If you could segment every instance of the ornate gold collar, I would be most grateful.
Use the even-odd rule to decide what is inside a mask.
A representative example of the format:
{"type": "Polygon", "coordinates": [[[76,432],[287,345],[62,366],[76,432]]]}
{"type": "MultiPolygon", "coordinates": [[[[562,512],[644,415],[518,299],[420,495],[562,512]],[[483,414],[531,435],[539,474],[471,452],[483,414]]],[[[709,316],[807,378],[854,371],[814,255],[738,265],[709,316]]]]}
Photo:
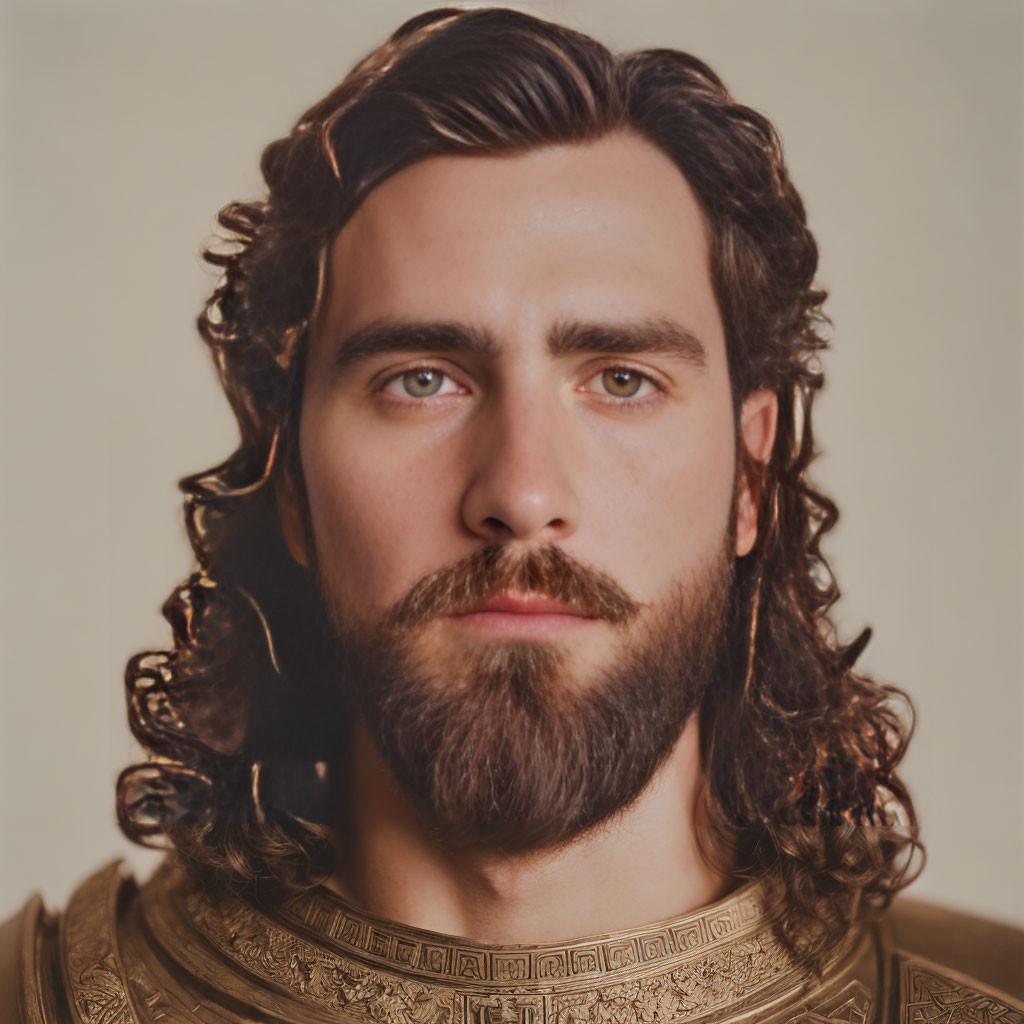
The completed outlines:
{"type": "Polygon", "coordinates": [[[713,906],[647,926],[558,943],[498,946],[427,931],[372,916],[321,887],[266,908],[231,897],[208,895],[186,884],[178,869],[162,869],[142,891],[142,909],[149,934],[179,966],[214,990],[292,1021],[430,1022],[434,1024],[548,1024],[603,1020],[702,1022],[775,1009],[799,994],[806,976],[783,951],[766,920],[759,889],[750,883],[713,906]]]}

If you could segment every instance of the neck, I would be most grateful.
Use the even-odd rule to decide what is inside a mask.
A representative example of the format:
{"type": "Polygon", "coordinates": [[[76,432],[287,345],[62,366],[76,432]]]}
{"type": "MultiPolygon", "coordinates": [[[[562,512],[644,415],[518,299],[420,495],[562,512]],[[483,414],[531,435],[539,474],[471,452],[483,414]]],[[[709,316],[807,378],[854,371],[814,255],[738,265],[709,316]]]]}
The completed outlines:
{"type": "Polygon", "coordinates": [[[348,831],[351,837],[340,854],[337,869],[327,885],[349,901],[371,913],[420,928],[498,944],[544,942],[634,927],[699,908],[724,896],[735,881],[710,867],[700,855],[697,842],[697,797],[702,777],[696,720],[692,717],[668,759],[638,799],[610,820],[562,848],[513,856],[481,851],[453,850],[440,845],[402,794],[367,733],[358,726],[353,736],[348,831]]]}

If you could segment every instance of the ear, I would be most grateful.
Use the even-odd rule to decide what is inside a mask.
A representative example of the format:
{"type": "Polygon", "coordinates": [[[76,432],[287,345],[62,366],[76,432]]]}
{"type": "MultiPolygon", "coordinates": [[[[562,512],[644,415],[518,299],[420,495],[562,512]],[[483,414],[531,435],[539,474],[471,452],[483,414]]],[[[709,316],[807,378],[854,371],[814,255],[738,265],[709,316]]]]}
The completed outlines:
{"type": "Polygon", "coordinates": [[[759,481],[753,478],[749,466],[750,461],[765,467],[770,459],[776,433],[778,413],[778,399],[773,390],[765,389],[750,393],[743,402],[740,413],[740,435],[745,457],[741,458],[738,470],[740,476],[736,510],[735,544],[737,558],[748,554],[756,542],[758,529],[758,510],[760,499],[759,481]]]}
{"type": "Polygon", "coordinates": [[[306,518],[304,514],[304,498],[300,491],[301,484],[295,481],[293,469],[287,469],[275,477],[275,497],[282,534],[289,552],[297,564],[308,569],[312,563],[306,518]]]}

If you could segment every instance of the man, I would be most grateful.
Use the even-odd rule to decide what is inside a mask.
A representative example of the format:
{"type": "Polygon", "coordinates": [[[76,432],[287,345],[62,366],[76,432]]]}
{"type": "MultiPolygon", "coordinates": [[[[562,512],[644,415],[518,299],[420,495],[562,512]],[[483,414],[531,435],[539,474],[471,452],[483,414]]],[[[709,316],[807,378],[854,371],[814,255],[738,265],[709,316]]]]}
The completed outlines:
{"type": "Polygon", "coordinates": [[[33,901],[5,930],[8,1004],[26,1020],[1022,1020],[1015,934],[922,908],[879,914],[909,878],[917,839],[913,807],[896,771],[909,733],[892,692],[853,672],[863,641],[839,645],[827,617],[836,592],[818,547],[835,507],[806,482],[824,294],[812,287],[817,253],[770,124],[732,99],[705,65],[672,50],[614,57],[590,39],[510,11],[433,12],[410,21],[263,155],[268,198],[221,212],[230,245],[207,256],[225,275],[199,321],[242,429],[241,447],[225,464],[185,481],[187,521],[200,569],[167,603],[175,649],[136,657],[127,668],[130,724],[153,758],[121,775],[118,808],[129,836],[169,838],[177,853],[141,891],[109,867],[80,887],[57,924],[33,901]]]}

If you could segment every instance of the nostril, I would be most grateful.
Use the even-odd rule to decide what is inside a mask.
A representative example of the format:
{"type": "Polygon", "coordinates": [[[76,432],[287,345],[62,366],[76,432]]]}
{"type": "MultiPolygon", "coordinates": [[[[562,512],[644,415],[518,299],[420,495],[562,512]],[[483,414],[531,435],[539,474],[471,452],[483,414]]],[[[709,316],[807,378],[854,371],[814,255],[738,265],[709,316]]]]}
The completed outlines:
{"type": "Polygon", "coordinates": [[[490,531],[501,537],[513,536],[514,532],[511,527],[499,518],[492,516],[488,516],[484,521],[485,527],[490,531]]]}

